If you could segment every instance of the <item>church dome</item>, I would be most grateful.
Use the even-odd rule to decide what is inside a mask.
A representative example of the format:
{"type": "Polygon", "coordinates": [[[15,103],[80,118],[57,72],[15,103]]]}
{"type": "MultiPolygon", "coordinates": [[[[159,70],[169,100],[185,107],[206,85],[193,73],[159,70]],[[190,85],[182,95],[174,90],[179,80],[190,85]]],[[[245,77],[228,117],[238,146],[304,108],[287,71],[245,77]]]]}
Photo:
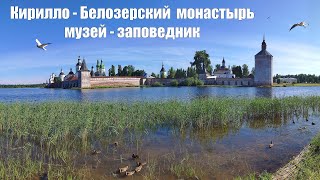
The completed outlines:
{"type": "Polygon", "coordinates": [[[79,55],[78,60],[78,61],[76,65],[77,66],[81,66],[82,65],[81,60],[79,55]]]}
{"type": "Polygon", "coordinates": [[[74,75],[74,74],[71,68],[69,74],[70,75],[74,75]]]}
{"type": "Polygon", "coordinates": [[[61,70],[59,75],[61,75],[59,76],[65,75],[62,69],[61,70]]]}
{"type": "Polygon", "coordinates": [[[163,66],[160,71],[161,72],[165,72],[165,68],[163,66]]]}
{"type": "Polygon", "coordinates": [[[161,72],[166,72],[165,67],[164,69],[164,64],[162,62],[162,67],[160,71],[161,72]]]}

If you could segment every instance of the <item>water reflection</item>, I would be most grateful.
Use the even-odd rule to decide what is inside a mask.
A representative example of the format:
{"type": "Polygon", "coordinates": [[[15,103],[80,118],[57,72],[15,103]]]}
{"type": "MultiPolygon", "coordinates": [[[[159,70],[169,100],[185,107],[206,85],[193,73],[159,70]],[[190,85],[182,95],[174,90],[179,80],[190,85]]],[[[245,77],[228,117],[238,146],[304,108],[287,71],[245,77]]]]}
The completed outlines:
{"type": "MultiPolygon", "coordinates": [[[[312,126],[310,122],[306,122],[302,116],[296,119],[296,124],[291,123],[292,116],[285,118],[279,116],[272,119],[257,119],[243,122],[239,127],[228,126],[224,127],[215,127],[204,129],[191,128],[183,130],[171,130],[172,134],[170,134],[168,129],[159,129],[155,132],[144,137],[142,146],[146,149],[144,153],[148,153],[151,157],[154,152],[157,156],[161,156],[160,152],[164,154],[175,152],[177,161],[184,159],[186,155],[182,153],[186,151],[188,155],[192,154],[196,157],[193,161],[198,162],[194,165],[199,168],[206,167],[204,172],[208,176],[202,179],[231,179],[237,176],[253,172],[262,172],[266,170],[269,172],[274,172],[280,167],[287,163],[291,158],[299,153],[310,141],[312,137],[318,133],[320,125],[312,126]],[[275,145],[271,150],[268,146],[272,139],[275,145]],[[306,127],[306,130],[300,130],[299,127],[306,127]],[[205,164],[211,164],[209,167],[205,164]]],[[[315,116],[311,116],[312,121],[317,121],[315,116]]]]}
{"type": "Polygon", "coordinates": [[[274,97],[273,90],[275,88],[255,88],[255,97],[263,97],[270,98],[274,97]]]}
{"type": "Polygon", "coordinates": [[[44,89],[38,88],[0,89],[0,102],[13,102],[26,101],[31,102],[54,101],[88,101],[92,102],[96,101],[125,102],[148,101],[161,101],[172,100],[187,101],[198,98],[219,97],[253,98],[258,97],[265,97],[270,98],[275,97],[298,96],[305,96],[320,95],[320,87],[279,87],[267,88],[245,87],[177,87],[141,88],[121,88],[99,89],[68,90],[64,89],[44,89]]]}

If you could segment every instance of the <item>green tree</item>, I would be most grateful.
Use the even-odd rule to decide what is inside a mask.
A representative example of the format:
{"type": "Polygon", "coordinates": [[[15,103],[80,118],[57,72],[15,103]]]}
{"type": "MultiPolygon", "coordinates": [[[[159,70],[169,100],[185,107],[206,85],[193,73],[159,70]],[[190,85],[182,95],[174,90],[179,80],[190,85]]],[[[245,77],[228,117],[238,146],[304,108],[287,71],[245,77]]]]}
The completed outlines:
{"type": "Polygon", "coordinates": [[[175,78],[178,78],[176,79],[181,78],[186,78],[186,71],[185,70],[181,68],[182,69],[177,69],[175,74],[175,78]]]}
{"type": "Polygon", "coordinates": [[[128,68],[128,72],[127,76],[133,76],[134,70],[135,72],[135,67],[132,65],[128,65],[127,68],[128,68]]]}
{"type": "Polygon", "coordinates": [[[171,86],[178,86],[179,84],[180,83],[176,80],[172,80],[170,83],[171,86]]]}
{"type": "Polygon", "coordinates": [[[121,74],[123,76],[128,76],[128,66],[124,66],[124,67],[121,74]]]}
{"type": "Polygon", "coordinates": [[[243,77],[248,77],[249,75],[249,70],[248,65],[244,64],[243,63],[242,69],[242,73],[243,77]]]}
{"type": "Polygon", "coordinates": [[[165,74],[163,73],[161,73],[160,77],[161,79],[165,78],[165,74]]]}
{"type": "Polygon", "coordinates": [[[109,76],[115,76],[115,66],[113,64],[109,70],[109,76]]]}
{"type": "Polygon", "coordinates": [[[158,76],[153,72],[152,71],[151,76],[156,78],[158,76]]]}
{"type": "Polygon", "coordinates": [[[145,72],[144,70],[137,70],[133,72],[132,76],[144,76],[145,72]]]}
{"type": "Polygon", "coordinates": [[[211,75],[213,73],[213,69],[212,65],[209,65],[207,68],[207,72],[211,75]]]}
{"type": "Polygon", "coordinates": [[[176,72],[173,67],[171,67],[168,72],[169,73],[167,78],[173,79],[175,76],[176,72]]]}
{"type": "Polygon", "coordinates": [[[232,68],[233,75],[234,73],[236,77],[241,78],[243,77],[242,70],[241,66],[235,66],[235,64],[232,68]]]}
{"type": "Polygon", "coordinates": [[[118,71],[117,76],[121,76],[122,74],[122,69],[121,65],[118,65],[118,71]]]}
{"type": "Polygon", "coordinates": [[[60,77],[54,77],[54,83],[60,83],[61,81],[60,77]]]}
{"type": "Polygon", "coordinates": [[[220,69],[221,68],[221,64],[217,64],[215,65],[216,69],[220,69]]]}
{"type": "Polygon", "coordinates": [[[198,77],[197,74],[196,69],[193,67],[188,67],[187,72],[187,77],[192,77],[197,78],[198,77]]]}
{"type": "Polygon", "coordinates": [[[204,51],[196,51],[195,55],[194,56],[194,61],[189,63],[192,65],[190,66],[194,66],[196,67],[196,71],[198,74],[202,72],[203,69],[202,64],[204,64],[204,67],[205,65],[207,71],[210,72],[209,69],[210,71],[209,67],[211,63],[210,59],[209,58],[209,54],[205,51],[207,50],[202,50],[204,51]]]}
{"type": "Polygon", "coordinates": [[[255,67],[253,67],[251,71],[251,73],[254,77],[255,73],[255,67]]]}

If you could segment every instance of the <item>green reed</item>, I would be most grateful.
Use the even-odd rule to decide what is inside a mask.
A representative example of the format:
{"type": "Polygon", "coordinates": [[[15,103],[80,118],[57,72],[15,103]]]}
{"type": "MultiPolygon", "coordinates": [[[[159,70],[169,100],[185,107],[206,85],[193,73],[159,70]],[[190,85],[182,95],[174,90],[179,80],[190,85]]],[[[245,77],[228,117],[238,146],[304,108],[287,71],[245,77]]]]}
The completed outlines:
{"type": "MultiPolygon", "coordinates": [[[[225,127],[240,127],[243,122],[255,127],[255,119],[262,119],[265,124],[273,122],[280,118],[279,125],[283,124],[294,116],[306,117],[311,113],[318,114],[320,106],[320,96],[313,97],[291,97],[271,99],[267,98],[241,99],[236,98],[198,99],[187,102],[172,101],[166,102],[138,102],[133,104],[100,102],[62,102],[26,103],[0,104],[0,144],[1,156],[0,169],[10,169],[10,171],[0,170],[0,179],[7,179],[16,178],[21,179],[30,178],[43,171],[48,171],[51,178],[67,178],[66,173],[74,178],[81,178],[83,173],[78,174],[79,170],[87,172],[86,168],[79,168],[75,166],[74,161],[77,155],[90,153],[92,141],[99,141],[105,144],[111,143],[114,137],[122,136],[125,131],[145,131],[167,126],[184,130],[190,128],[194,134],[201,133],[202,129],[216,128],[221,129],[221,134],[225,133],[225,127]]],[[[132,144],[136,143],[137,149],[139,148],[138,141],[132,140],[132,144]]],[[[171,168],[176,170],[179,166],[171,168]]]]}

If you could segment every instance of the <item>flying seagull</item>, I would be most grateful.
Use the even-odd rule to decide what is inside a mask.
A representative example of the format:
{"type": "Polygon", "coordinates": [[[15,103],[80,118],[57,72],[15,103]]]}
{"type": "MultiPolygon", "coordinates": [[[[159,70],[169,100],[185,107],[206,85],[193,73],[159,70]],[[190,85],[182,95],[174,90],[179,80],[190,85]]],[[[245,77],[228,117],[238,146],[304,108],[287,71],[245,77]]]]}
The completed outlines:
{"type": "Polygon", "coordinates": [[[37,39],[36,38],[37,47],[41,49],[46,50],[45,47],[49,45],[50,44],[52,43],[49,43],[41,44],[39,40],[37,39]]]}
{"type": "Polygon", "coordinates": [[[298,26],[300,26],[306,28],[306,26],[310,25],[309,24],[305,22],[301,22],[296,24],[295,24],[291,27],[289,31],[290,31],[294,28],[298,26]]]}

